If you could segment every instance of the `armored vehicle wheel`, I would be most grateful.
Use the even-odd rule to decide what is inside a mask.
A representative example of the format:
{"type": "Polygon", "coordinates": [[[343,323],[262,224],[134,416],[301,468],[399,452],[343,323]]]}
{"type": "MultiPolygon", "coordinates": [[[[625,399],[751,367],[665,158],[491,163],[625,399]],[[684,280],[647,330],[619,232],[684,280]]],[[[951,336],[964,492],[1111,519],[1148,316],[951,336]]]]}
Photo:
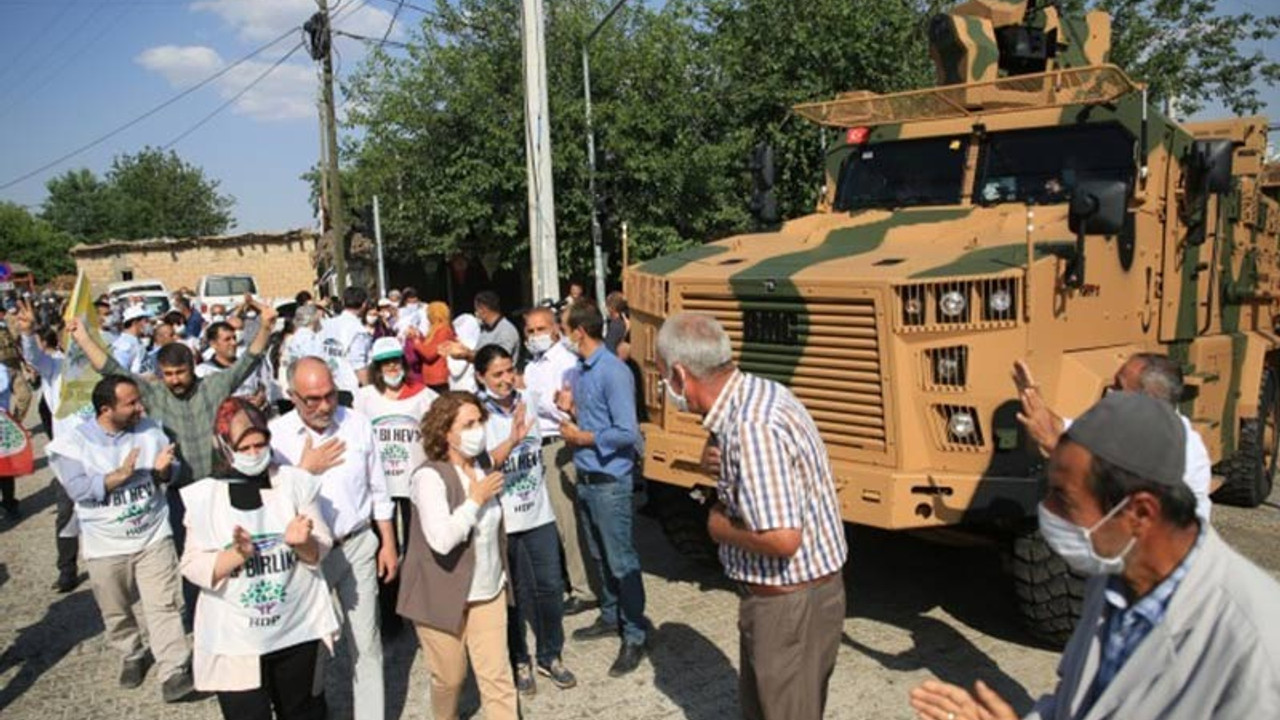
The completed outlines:
{"type": "Polygon", "coordinates": [[[1269,365],[1264,368],[1261,385],[1259,405],[1259,417],[1244,421],[1241,426],[1238,450],[1234,455],[1220,464],[1218,469],[1225,477],[1225,482],[1212,497],[1213,502],[1250,508],[1258,506],[1267,499],[1271,492],[1280,454],[1280,374],[1274,366],[1269,365]]]}
{"type": "Polygon", "coordinates": [[[648,483],[650,500],[647,511],[658,520],[669,543],[682,555],[698,562],[710,564],[719,562],[717,550],[706,529],[710,501],[704,506],[691,498],[687,489],[652,480],[648,483]]]}
{"type": "Polygon", "coordinates": [[[1085,578],[1073,572],[1048,545],[1038,530],[1031,530],[1014,537],[1011,554],[1011,569],[1020,613],[1025,627],[1036,639],[1055,647],[1063,647],[1070,637],[1082,612],[1085,578]]]}

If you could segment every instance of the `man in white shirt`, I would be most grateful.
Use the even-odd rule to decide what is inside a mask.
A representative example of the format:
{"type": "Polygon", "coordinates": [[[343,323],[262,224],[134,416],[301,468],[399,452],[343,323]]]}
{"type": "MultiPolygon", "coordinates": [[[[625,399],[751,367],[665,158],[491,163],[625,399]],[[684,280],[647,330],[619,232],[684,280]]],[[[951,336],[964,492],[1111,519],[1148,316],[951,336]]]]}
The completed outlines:
{"type": "MultiPolygon", "coordinates": [[[[475,393],[478,388],[472,362],[464,357],[455,357],[449,356],[447,360],[450,390],[455,390],[475,393]]],[[[457,340],[456,344],[470,352],[477,349],[481,328],[478,319],[470,313],[462,313],[453,320],[453,326],[457,340]]]]}
{"type": "Polygon", "coordinates": [[[71,432],[59,435],[46,447],[56,476],[76,505],[83,554],[109,643],[123,654],[119,685],[131,689],[140,686],[152,661],[163,678],[162,695],[166,702],[177,702],[193,692],[189,651],[182,623],[183,601],[165,494],[157,484],[168,480],[174,468],[174,449],[156,422],[144,418],[140,391],[133,379],[110,375],[97,383],[92,394],[97,418],[83,422],[71,432]],[[143,643],[133,603],[141,598],[150,648],[143,643]]]}
{"type": "Polygon", "coordinates": [[[398,560],[392,519],[393,510],[370,419],[337,403],[338,392],[325,360],[307,356],[295,362],[287,373],[294,410],[270,423],[271,443],[278,463],[302,467],[317,476],[321,484],[319,505],[334,538],[333,550],[323,560],[324,575],[338,595],[343,612],[343,634],[353,661],[355,720],[383,720],[385,704],[378,594],[378,581],[391,582],[396,577],[398,560]],[[378,537],[370,531],[376,525],[378,537]]]}
{"type": "MultiPolygon", "coordinates": [[[[1182,373],[1178,365],[1166,356],[1152,353],[1137,353],[1126,360],[1116,372],[1110,389],[1144,394],[1169,404],[1176,412],[1184,387],[1182,373]]],[[[1039,387],[1024,362],[1016,361],[1014,368],[1014,378],[1022,405],[1022,414],[1018,417],[1046,457],[1051,454],[1059,439],[1071,424],[1071,420],[1060,417],[1045,402],[1039,392],[1039,387]]],[[[1205,525],[1209,523],[1211,511],[1210,489],[1212,476],[1211,461],[1202,439],[1185,416],[1177,412],[1186,434],[1184,481],[1195,495],[1197,503],[1196,514],[1205,525]]]]}
{"type": "Polygon", "coordinates": [[[560,433],[560,425],[568,417],[556,407],[555,397],[571,382],[578,371],[578,358],[561,341],[555,315],[550,308],[540,307],[527,312],[525,316],[526,347],[530,358],[523,371],[524,388],[535,400],[535,406],[528,409],[535,414],[542,439],[542,457],[547,485],[555,513],[569,581],[565,603],[565,615],[574,615],[598,606],[588,579],[597,575],[586,571],[591,561],[586,547],[580,541],[576,505],[576,473],[573,462],[573,449],[567,447],[560,433]]]}
{"type": "MultiPolygon", "coordinates": [[[[238,355],[236,333],[227,322],[209,324],[205,334],[207,343],[213,354],[210,358],[197,366],[195,370],[196,377],[202,379],[227,370],[234,366],[238,355]]],[[[261,409],[265,409],[267,400],[267,365],[263,363],[233,392],[233,396],[245,398],[261,409]]]]}
{"type": "Polygon", "coordinates": [[[343,312],[324,322],[321,335],[326,360],[339,394],[339,403],[344,407],[351,408],[355,394],[359,387],[368,383],[369,350],[373,339],[364,323],[364,312],[367,305],[367,294],[363,288],[352,286],[343,291],[343,312]]]}
{"type": "MultiPolygon", "coordinates": [[[[419,300],[417,292],[413,287],[406,287],[403,294],[403,302],[397,314],[395,329],[398,335],[403,338],[408,329],[413,328],[423,331],[428,325],[425,306],[419,300]]],[[[400,297],[399,293],[393,290],[388,299],[398,302],[400,297]]]]}
{"type": "Polygon", "coordinates": [[[142,338],[146,336],[150,317],[144,306],[134,305],[124,310],[122,324],[122,331],[111,344],[112,355],[120,365],[135,374],[143,374],[147,352],[142,338]]]}

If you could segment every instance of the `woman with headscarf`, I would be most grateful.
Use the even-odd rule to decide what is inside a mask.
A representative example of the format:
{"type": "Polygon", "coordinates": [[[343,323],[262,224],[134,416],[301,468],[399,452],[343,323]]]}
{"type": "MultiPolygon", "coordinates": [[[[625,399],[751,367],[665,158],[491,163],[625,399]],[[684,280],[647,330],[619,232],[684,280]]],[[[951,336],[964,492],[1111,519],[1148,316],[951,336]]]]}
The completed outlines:
{"type": "Polygon", "coordinates": [[[328,715],[322,685],[316,682],[316,666],[323,645],[331,649],[340,627],[319,563],[333,543],[318,506],[319,481],[307,471],[274,463],[266,414],[243,398],[231,397],[218,406],[214,430],[218,459],[215,475],[182,488],[187,536],[180,567],[184,577],[200,588],[195,617],[193,664],[194,685],[198,690],[216,693],[224,719],[270,718],[320,720],[328,715]]]}
{"type": "Polygon", "coordinates": [[[439,720],[457,719],[459,695],[467,675],[468,659],[476,677],[486,720],[516,720],[518,700],[507,652],[508,588],[506,540],[500,495],[505,480],[501,471],[487,473],[480,467],[486,449],[485,411],[474,394],[449,391],[437,398],[421,424],[422,440],[429,462],[415,472],[411,483],[414,509],[409,548],[402,566],[397,612],[414,623],[430,671],[432,715],[439,720]]]}
{"type": "MultiPolygon", "coordinates": [[[[408,379],[402,346],[393,336],[376,339],[370,353],[370,377],[372,384],[361,387],[357,392],[354,401],[354,409],[366,417],[372,425],[378,455],[395,508],[394,523],[398,554],[402,557],[407,547],[409,526],[412,517],[410,499],[410,476],[426,459],[421,440],[420,424],[437,395],[425,386],[408,379]]],[[[398,580],[379,585],[379,599],[381,604],[384,634],[398,630],[398,617],[394,611],[398,580]]]]}
{"type": "Polygon", "coordinates": [[[447,362],[448,358],[441,351],[441,346],[456,339],[451,320],[451,311],[448,305],[443,302],[436,301],[428,304],[427,309],[428,328],[425,335],[421,335],[416,329],[409,329],[408,338],[421,361],[421,374],[423,383],[438,394],[449,390],[449,370],[447,362]]]}

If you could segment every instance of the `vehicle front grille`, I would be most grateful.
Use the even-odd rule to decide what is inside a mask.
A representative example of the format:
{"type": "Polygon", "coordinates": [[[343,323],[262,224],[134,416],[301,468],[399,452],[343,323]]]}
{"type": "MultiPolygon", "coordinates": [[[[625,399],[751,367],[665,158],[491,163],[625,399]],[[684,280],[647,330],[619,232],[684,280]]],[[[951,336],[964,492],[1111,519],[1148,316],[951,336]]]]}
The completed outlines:
{"type": "Polygon", "coordinates": [[[886,426],[885,395],[882,377],[877,302],[872,294],[843,298],[792,298],[765,296],[736,296],[688,291],[681,296],[682,310],[709,313],[719,320],[730,336],[735,357],[743,370],[786,384],[810,412],[832,454],[886,453],[890,444],[886,426]]]}

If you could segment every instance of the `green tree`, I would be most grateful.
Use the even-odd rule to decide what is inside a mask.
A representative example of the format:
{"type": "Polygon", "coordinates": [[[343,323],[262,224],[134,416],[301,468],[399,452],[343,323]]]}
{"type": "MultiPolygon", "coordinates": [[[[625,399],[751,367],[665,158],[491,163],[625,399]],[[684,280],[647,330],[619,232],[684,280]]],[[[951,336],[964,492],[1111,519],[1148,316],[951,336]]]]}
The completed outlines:
{"type": "Polygon", "coordinates": [[[56,275],[75,272],[75,265],[68,251],[74,243],[72,237],[55,229],[50,223],[30,213],[25,207],[9,202],[0,202],[0,260],[17,262],[30,267],[38,282],[45,283],[56,275]]]}
{"type": "Polygon", "coordinates": [[[1280,16],[1248,12],[1233,14],[1222,12],[1216,0],[1102,0],[1091,4],[1112,13],[1113,21],[1113,46],[1111,60],[1136,79],[1147,83],[1155,100],[1172,100],[1180,117],[1190,116],[1210,102],[1218,101],[1236,115],[1253,115],[1264,109],[1259,87],[1280,82],[1280,59],[1266,57],[1261,50],[1247,51],[1246,46],[1272,40],[1280,30],[1280,16]]]}
{"type": "Polygon", "coordinates": [[[219,182],[208,178],[202,169],[183,160],[174,152],[148,147],[137,153],[117,156],[102,180],[86,169],[70,171],[48,181],[43,217],[59,229],[83,241],[130,240],[158,237],[184,237],[219,234],[234,226],[231,211],[235,199],[218,193],[219,182]]]}

